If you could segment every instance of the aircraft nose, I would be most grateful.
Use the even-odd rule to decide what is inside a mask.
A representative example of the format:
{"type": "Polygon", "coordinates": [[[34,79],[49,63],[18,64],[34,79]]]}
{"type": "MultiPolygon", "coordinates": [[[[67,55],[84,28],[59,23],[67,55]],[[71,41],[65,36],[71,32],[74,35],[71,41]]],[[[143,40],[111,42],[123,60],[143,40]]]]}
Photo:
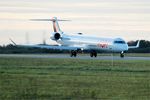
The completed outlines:
{"type": "Polygon", "coordinates": [[[127,43],[124,47],[124,51],[128,51],[128,46],[127,43]]]}
{"type": "Polygon", "coordinates": [[[126,44],[122,45],[119,45],[117,46],[119,51],[128,51],[128,45],[126,44]]]}
{"type": "Polygon", "coordinates": [[[128,46],[129,45],[125,44],[123,45],[122,45],[121,49],[122,47],[122,51],[128,51],[128,46]]]}

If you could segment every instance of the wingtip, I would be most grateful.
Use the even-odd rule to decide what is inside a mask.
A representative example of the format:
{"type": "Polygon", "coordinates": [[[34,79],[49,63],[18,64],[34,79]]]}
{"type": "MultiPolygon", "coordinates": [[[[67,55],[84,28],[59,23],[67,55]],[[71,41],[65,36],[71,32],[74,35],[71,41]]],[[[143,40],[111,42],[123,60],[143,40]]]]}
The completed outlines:
{"type": "Polygon", "coordinates": [[[9,39],[16,47],[17,44],[10,38],[9,39]]]}
{"type": "Polygon", "coordinates": [[[137,46],[137,49],[140,45],[140,41],[142,40],[138,40],[136,48],[137,46]]]}

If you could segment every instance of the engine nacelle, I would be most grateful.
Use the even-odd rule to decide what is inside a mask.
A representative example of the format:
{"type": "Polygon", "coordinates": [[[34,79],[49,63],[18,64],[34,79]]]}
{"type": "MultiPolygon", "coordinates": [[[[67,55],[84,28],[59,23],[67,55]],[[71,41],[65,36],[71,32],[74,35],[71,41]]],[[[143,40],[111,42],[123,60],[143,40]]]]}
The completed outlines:
{"type": "Polygon", "coordinates": [[[50,38],[53,40],[59,40],[61,38],[61,34],[59,33],[53,33],[52,37],[50,38]]]}

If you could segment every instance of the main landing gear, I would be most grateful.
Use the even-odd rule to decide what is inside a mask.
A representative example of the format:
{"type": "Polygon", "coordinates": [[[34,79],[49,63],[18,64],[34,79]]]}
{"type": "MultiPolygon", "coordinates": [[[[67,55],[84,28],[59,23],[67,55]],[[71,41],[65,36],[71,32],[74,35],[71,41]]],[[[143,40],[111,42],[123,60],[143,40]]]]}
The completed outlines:
{"type": "Polygon", "coordinates": [[[123,50],[120,54],[120,57],[123,58],[124,58],[124,52],[123,50]]]}
{"type": "Polygon", "coordinates": [[[90,53],[90,56],[93,57],[97,57],[97,52],[94,50],[93,49],[90,53]]]}
{"type": "MultiPolygon", "coordinates": [[[[77,56],[77,52],[80,52],[76,50],[72,50],[70,54],[70,57],[76,57],[77,56]]],[[[94,50],[93,49],[90,53],[90,57],[97,57],[97,52],[94,50]]]]}
{"type": "Polygon", "coordinates": [[[76,57],[77,55],[77,51],[76,50],[72,50],[70,56],[72,57],[76,57]]]}

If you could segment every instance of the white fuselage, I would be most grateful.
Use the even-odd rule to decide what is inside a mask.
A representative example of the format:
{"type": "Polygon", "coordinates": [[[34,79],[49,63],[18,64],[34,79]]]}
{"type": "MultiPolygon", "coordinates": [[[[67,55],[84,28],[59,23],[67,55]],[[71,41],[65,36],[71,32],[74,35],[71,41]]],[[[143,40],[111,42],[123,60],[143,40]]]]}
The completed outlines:
{"type": "Polygon", "coordinates": [[[62,38],[56,41],[56,42],[62,45],[67,46],[82,48],[84,50],[99,50],[103,51],[118,52],[126,51],[128,50],[128,46],[126,42],[123,39],[119,38],[111,39],[113,38],[107,38],[97,37],[87,36],[82,34],[72,35],[62,34],[61,37],[62,38]]]}

